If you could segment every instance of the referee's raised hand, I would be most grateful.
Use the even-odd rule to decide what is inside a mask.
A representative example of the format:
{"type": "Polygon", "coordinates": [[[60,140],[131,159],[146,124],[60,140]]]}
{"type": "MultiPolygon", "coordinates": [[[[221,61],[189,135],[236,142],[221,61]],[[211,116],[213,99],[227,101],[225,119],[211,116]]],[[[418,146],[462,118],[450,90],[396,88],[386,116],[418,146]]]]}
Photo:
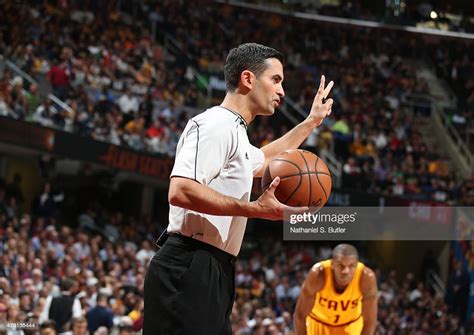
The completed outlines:
{"type": "Polygon", "coordinates": [[[325,88],[325,76],[322,74],[319,87],[317,92],[314,98],[312,106],[308,118],[315,122],[315,126],[319,126],[322,122],[326,116],[330,115],[332,110],[332,106],[334,102],[332,98],[327,98],[334,84],[332,80],[325,88]]]}
{"type": "Polygon", "coordinates": [[[275,190],[280,182],[280,177],[276,177],[271,183],[270,185],[256,201],[254,202],[255,206],[255,214],[253,217],[266,219],[275,221],[284,219],[285,213],[288,215],[291,214],[297,214],[307,212],[309,211],[309,207],[305,206],[301,207],[294,207],[286,205],[278,201],[275,195],[275,190]]]}

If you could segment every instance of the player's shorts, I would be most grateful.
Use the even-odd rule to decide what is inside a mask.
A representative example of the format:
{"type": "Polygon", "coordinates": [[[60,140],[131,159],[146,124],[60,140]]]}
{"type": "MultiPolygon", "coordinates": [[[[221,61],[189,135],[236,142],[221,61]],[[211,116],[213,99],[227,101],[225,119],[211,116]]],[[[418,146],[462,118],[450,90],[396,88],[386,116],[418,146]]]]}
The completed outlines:
{"type": "Polygon", "coordinates": [[[306,320],[307,335],[360,335],[362,331],[363,327],[363,318],[361,317],[354,321],[349,323],[338,326],[333,326],[323,323],[312,318],[308,316],[306,320]]]}

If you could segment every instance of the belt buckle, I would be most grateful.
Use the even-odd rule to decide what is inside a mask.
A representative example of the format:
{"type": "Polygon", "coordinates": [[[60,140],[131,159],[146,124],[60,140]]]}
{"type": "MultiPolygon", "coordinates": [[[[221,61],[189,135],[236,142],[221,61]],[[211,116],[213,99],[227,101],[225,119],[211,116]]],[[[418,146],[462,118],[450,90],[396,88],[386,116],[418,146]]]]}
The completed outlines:
{"type": "Polygon", "coordinates": [[[155,243],[158,249],[159,249],[163,246],[167,239],[168,239],[169,235],[167,231],[167,229],[165,229],[158,238],[155,243]]]}

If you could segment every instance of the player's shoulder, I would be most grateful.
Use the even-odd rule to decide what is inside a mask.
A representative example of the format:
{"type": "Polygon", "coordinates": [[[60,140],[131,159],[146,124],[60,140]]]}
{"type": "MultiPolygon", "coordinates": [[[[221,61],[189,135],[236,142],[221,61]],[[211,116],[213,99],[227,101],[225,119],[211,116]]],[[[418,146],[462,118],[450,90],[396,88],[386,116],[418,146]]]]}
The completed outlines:
{"type": "Polygon", "coordinates": [[[365,265],[362,271],[362,277],[371,278],[372,278],[376,279],[376,275],[375,271],[374,271],[369,267],[365,265]]]}
{"type": "Polygon", "coordinates": [[[316,262],[311,268],[308,275],[309,275],[313,277],[324,277],[325,272],[325,268],[323,262],[316,262]]]}
{"type": "Polygon", "coordinates": [[[313,271],[323,271],[324,269],[324,267],[323,262],[318,262],[314,264],[311,269],[313,271]]]}
{"type": "Polygon", "coordinates": [[[307,275],[306,281],[308,286],[312,288],[313,290],[318,291],[323,288],[324,285],[326,280],[324,264],[322,262],[318,262],[313,265],[307,275]]]}
{"type": "Polygon", "coordinates": [[[369,290],[373,288],[376,288],[377,284],[377,280],[375,271],[373,271],[370,267],[366,266],[362,269],[362,273],[360,279],[360,285],[363,291],[369,290]]]}

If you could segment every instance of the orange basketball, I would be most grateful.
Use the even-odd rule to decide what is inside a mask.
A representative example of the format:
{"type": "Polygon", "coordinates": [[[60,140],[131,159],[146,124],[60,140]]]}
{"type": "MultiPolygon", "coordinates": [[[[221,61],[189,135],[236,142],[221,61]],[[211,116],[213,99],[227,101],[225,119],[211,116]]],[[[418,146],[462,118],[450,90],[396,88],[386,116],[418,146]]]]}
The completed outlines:
{"type": "Polygon", "coordinates": [[[308,151],[297,149],[293,149],[282,152],[270,162],[264,173],[262,180],[262,186],[265,190],[275,177],[279,176],[281,180],[275,191],[276,198],[281,202],[290,206],[298,206],[321,207],[326,203],[330,195],[331,189],[331,176],[327,166],[318,156],[308,151]]]}

